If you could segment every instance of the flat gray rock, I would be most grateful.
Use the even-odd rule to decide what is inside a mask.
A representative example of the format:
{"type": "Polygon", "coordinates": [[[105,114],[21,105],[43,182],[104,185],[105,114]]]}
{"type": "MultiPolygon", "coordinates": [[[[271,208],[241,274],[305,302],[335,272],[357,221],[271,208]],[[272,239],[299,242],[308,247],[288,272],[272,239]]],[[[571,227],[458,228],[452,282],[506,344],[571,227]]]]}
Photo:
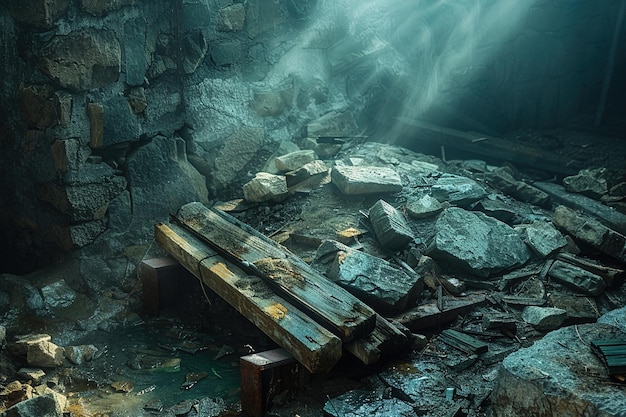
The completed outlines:
{"type": "Polygon", "coordinates": [[[521,226],[515,230],[520,230],[522,236],[524,240],[540,258],[546,258],[548,257],[567,245],[567,241],[563,235],[557,230],[552,223],[535,221],[532,224],[521,226]]]}
{"type": "Polygon", "coordinates": [[[351,248],[336,241],[324,241],[318,249],[312,266],[333,281],[346,289],[374,308],[385,311],[399,311],[405,309],[407,305],[414,301],[423,287],[423,280],[417,273],[410,274],[382,259],[351,248]]]}
{"type": "Polygon", "coordinates": [[[440,213],[444,208],[443,204],[433,197],[429,195],[425,195],[420,198],[412,198],[408,199],[406,206],[406,210],[408,214],[412,217],[416,219],[420,219],[430,217],[440,213]]]}
{"type": "Polygon", "coordinates": [[[323,411],[325,416],[337,417],[352,416],[393,417],[412,417],[416,415],[412,405],[395,398],[389,398],[384,395],[385,390],[383,388],[374,390],[356,390],[350,391],[342,395],[328,400],[325,405],[323,411]]]}
{"type": "Polygon", "coordinates": [[[441,202],[447,201],[451,204],[463,207],[467,207],[487,196],[487,192],[475,181],[465,177],[449,174],[443,174],[436,182],[431,189],[432,196],[441,202]]]}
{"type": "Polygon", "coordinates": [[[478,212],[472,212],[453,207],[446,210],[440,215],[436,223],[436,235],[427,250],[427,254],[436,260],[449,263],[458,268],[481,277],[487,277],[495,273],[523,265],[530,257],[530,251],[513,228],[502,222],[478,212]]]}
{"type": "Polygon", "coordinates": [[[396,192],[403,190],[401,179],[397,172],[391,168],[370,166],[344,166],[338,165],[332,168],[331,175],[332,181],[342,193],[351,195],[396,192]]]}
{"type": "Polygon", "coordinates": [[[522,317],[525,322],[531,324],[535,330],[542,332],[547,332],[558,329],[563,323],[567,317],[567,311],[559,308],[550,307],[526,306],[522,312],[522,317]]]}

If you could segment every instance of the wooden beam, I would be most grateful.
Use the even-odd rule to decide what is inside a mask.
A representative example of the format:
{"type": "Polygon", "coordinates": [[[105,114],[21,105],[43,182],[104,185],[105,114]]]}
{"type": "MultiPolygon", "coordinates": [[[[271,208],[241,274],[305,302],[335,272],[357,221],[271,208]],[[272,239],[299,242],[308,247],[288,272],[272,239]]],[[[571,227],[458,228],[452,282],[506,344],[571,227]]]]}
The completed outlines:
{"type": "Polygon", "coordinates": [[[488,344],[461,332],[451,329],[445,329],[440,335],[440,339],[447,344],[456,348],[466,353],[476,353],[478,354],[488,352],[488,344]]]}
{"type": "Polygon", "coordinates": [[[181,207],[175,217],[178,222],[199,237],[207,244],[221,255],[243,267],[251,274],[262,277],[278,295],[288,300],[339,337],[344,342],[349,342],[367,334],[373,330],[376,324],[376,314],[370,307],[348,292],[321,275],[306,263],[285,248],[244,223],[219,210],[209,209],[200,203],[194,202],[181,207]]]}
{"type": "Polygon", "coordinates": [[[275,294],[261,278],[250,275],[226,260],[188,231],[176,225],[168,225],[160,223],[155,226],[155,238],[158,243],[187,269],[253,323],[269,337],[291,354],[312,373],[323,373],[329,371],[342,356],[341,340],[311,319],[287,301],[275,294]]]}
{"type": "Polygon", "coordinates": [[[401,331],[395,326],[384,318],[378,315],[376,328],[369,334],[350,343],[344,345],[346,350],[367,365],[373,364],[379,361],[383,357],[388,357],[392,355],[408,351],[410,344],[408,336],[401,331]]]}
{"type": "Polygon", "coordinates": [[[420,330],[445,324],[454,320],[461,314],[465,314],[475,308],[484,305],[487,301],[485,296],[481,294],[470,294],[464,297],[458,297],[443,296],[443,302],[444,310],[439,309],[436,302],[426,304],[415,307],[392,318],[414,332],[420,330]]]}
{"type": "Polygon", "coordinates": [[[411,119],[401,118],[400,121],[406,123],[409,128],[410,134],[418,140],[458,149],[480,155],[510,162],[549,172],[564,175],[574,175],[582,168],[582,164],[577,161],[562,157],[556,154],[516,141],[508,140],[472,132],[465,132],[411,119]]]}
{"type": "Polygon", "coordinates": [[[532,185],[548,194],[554,201],[575,210],[579,210],[584,212],[597,219],[608,227],[626,236],[626,215],[606,205],[601,202],[585,196],[581,194],[567,192],[564,187],[558,184],[546,182],[534,182],[532,185]]]}

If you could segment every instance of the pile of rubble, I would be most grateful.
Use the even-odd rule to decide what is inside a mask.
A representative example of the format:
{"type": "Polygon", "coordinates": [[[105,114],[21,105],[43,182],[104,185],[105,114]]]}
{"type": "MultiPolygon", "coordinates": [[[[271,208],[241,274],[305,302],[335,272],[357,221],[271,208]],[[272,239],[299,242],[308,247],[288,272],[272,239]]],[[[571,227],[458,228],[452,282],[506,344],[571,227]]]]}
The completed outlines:
{"type": "Polygon", "coordinates": [[[444,161],[392,145],[322,140],[313,147],[327,158],[322,162],[313,150],[301,150],[277,157],[273,172],[261,172],[243,186],[244,200],[217,205],[282,243],[324,275],[368,304],[390,321],[413,332],[413,354],[400,362],[408,371],[386,370],[364,382],[364,388],[325,402],[324,414],[335,416],[375,412],[381,415],[478,415],[493,401],[495,416],[550,415],[555,410],[572,410],[571,415],[585,415],[583,410],[594,409],[610,415],[626,402],[623,391],[613,385],[600,357],[591,353],[591,342],[596,339],[624,339],[624,320],[601,326],[595,323],[602,315],[625,305],[622,287],[626,257],[626,216],[620,212],[626,199],[624,178],[606,169],[583,170],[560,181],[526,178],[511,165],[491,166],[481,160],[444,161]],[[558,381],[558,366],[570,369],[582,385],[590,377],[598,387],[587,392],[558,381]],[[546,354],[561,363],[548,369],[546,354]],[[564,403],[573,399],[574,405],[562,409],[564,403]],[[339,156],[327,157],[340,149],[339,156]]]}

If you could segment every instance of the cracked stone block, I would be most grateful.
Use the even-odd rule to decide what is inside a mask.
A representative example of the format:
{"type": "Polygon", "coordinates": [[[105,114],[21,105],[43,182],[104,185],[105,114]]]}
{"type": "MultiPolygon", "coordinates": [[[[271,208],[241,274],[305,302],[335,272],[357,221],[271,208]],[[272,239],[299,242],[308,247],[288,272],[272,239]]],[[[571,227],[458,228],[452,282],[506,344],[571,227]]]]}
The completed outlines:
{"type": "Polygon", "coordinates": [[[410,198],[407,202],[406,207],[407,213],[412,217],[416,219],[420,219],[430,217],[440,213],[444,208],[443,204],[436,199],[429,195],[425,195],[418,199],[414,198],[410,198]]]}
{"type": "Polygon", "coordinates": [[[369,219],[371,223],[378,241],[384,246],[392,250],[396,250],[401,248],[414,239],[413,232],[406,221],[403,214],[384,200],[378,200],[369,210],[369,219]]]}
{"type": "Polygon", "coordinates": [[[285,176],[271,174],[263,172],[258,172],[254,178],[243,186],[244,197],[246,201],[256,203],[281,200],[287,196],[288,190],[285,176]]]}
{"type": "Polygon", "coordinates": [[[47,44],[42,49],[39,56],[42,70],[46,75],[61,87],[77,91],[84,91],[109,85],[117,81],[121,70],[121,46],[115,33],[111,31],[90,28],[72,32],[64,36],[56,36],[47,44]]]}
{"type": "Polygon", "coordinates": [[[411,274],[400,268],[382,259],[351,248],[338,242],[332,241],[324,241],[318,249],[313,265],[317,269],[323,272],[329,278],[375,308],[387,311],[400,311],[414,301],[423,288],[423,280],[417,273],[411,274]]]}
{"type": "Polygon", "coordinates": [[[465,177],[449,174],[443,174],[435,183],[431,189],[431,195],[439,201],[444,202],[463,207],[466,207],[478,201],[487,196],[486,191],[475,181],[465,177]]]}
{"type": "Polygon", "coordinates": [[[535,330],[546,333],[547,332],[558,329],[563,323],[567,317],[567,311],[559,308],[550,307],[526,306],[522,312],[522,319],[526,322],[532,325],[535,330]]]}
{"type": "Polygon", "coordinates": [[[567,241],[563,235],[557,230],[552,223],[542,222],[536,221],[529,225],[525,225],[515,229],[520,231],[522,237],[538,256],[542,258],[546,258],[552,255],[567,245],[567,241]]]}
{"type": "Polygon", "coordinates": [[[488,277],[498,272],[521,266],[529,260],[531,252],[514,229],[502,222],[479,212],[471,212],[455,206],[444,211],[439,217],[435,225],[436,231],[435,236],[425,253],[438,261],[445,262],[454,267],[481,277],[488,277]]]}
{"type": "Polygon", "coordinates": [[[313,162],[316,158],[315,152],[311,150],[300,150],[276,157],[275,160],[276,167],[281,171],[291,171],[296,170],[311,162],[313,162]]]}

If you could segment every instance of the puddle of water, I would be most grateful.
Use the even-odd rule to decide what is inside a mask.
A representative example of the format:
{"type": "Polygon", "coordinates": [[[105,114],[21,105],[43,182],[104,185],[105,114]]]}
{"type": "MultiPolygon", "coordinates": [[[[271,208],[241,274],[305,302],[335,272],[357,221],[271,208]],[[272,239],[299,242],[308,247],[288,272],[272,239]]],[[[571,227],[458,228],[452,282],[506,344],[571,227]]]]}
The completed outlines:
{"type": "Polygon", "coordinates": [[[205,334],[189,331],[167,320],[157,320],[126,328],[122,328],[109,332],[96,332],[73,344],[94,344],[103,354],[99,358],[80,367],[88,369],[89,378],[98,382],[99,387],[94,389],[78,383],[65,382],[66,393],[74,407],[80,407],[85,416],[132,416],[153,415],[143,409],[147,403],[162,404],[164,411],[183,401],[208,397],[222,398],[227,405],[233,405],[239,402],[240,371],[239,366],[239,353],[232,349],[228,349],[230,353],[223,357],[215,358],[224,348],[223,342],[216,340],[205,334]],[[183,387],[187,374],[196,374],[192,381],[201,377],[189,390],[183,387]],[[117,382],[118,392],[110,385],[117,382]]]}

